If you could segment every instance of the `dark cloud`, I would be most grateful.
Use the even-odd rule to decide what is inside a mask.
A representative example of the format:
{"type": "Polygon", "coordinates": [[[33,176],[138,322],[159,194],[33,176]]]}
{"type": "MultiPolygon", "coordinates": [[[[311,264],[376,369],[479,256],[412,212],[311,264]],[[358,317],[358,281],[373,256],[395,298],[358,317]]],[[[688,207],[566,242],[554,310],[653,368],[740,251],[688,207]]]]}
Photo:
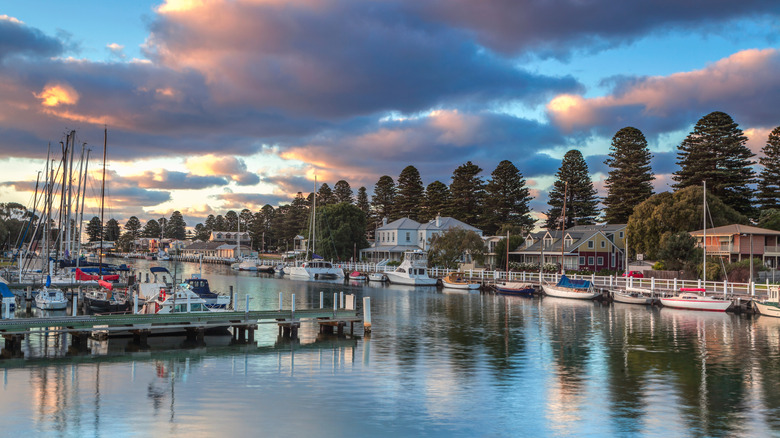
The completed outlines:
{"type": "Polygon", "coordinates": [[[56,38],[47,36],[37,29],[28,26],[16,20],[0,16],[0,62],[4,62],[9,58],[15,56],[50,57],[57,56],[63,53],[65,46],[61,41],[56,38]]]}
{"type": "Polygon", "coordinates": [[[125,179],[137,183],[139,187],[144,188],[175,190],[197,190],[217,186],[224,186],[229,183],[225,178],[218,176],[200,176],[194,175],[184,172],[162,170],[158,172],[150,171],[145,172],[141,175],[136,175],[125,177],[125,179]]]}
{"type": "Polygon", "coordinates": [[[218,200],[223,201],[223,209],[228,210],[232,209],[238,211],[246,208],[252,211],[253,213],[259,211],[264,205],[269,204],[273,206],[290,203],[291,199],[285,196],[254,193],[224,193],[213,196],[218,200]]]}
{"type": "Polygon", "coordinates": [[[630,43],[651,33],[678,30],[689,32],[694,29],[723,32],[729,22],[742,18],[762,16],[769,22],[776,21],[780,10],[780,4],[771,0],[748,0],[740,2],[729,0],[717,0],[682,2],[677,0],[633,1],[616,2],[607,0],[557,0],[535,1],[500,0],[433,0],[424,2],[409,2],[411,8],[419,11],[429,20],[436,20],[471,31],[481,44],[504,53],[532,52],[542,56],[567,57],[573,50],[580,49],[592,52],[630,43]]]}

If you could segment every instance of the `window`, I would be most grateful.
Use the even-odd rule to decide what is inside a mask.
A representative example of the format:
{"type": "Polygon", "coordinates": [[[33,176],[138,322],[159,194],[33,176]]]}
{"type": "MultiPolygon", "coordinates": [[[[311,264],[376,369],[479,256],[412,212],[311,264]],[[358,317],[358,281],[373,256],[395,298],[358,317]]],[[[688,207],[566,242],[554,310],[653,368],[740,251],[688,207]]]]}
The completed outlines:
{"type": "Polygon", "coordinates": [[[606,241],[602,240],[600,243],[601,248],[606,248],[606,241]]]}
{"type": "Polygon", "coordinates": [[[409,242],[410,242],[410,232],[406,232],[406,241],[409,242]]]}
{"type": "Polygon", "coordinates": [[[600,257],[597,257],[597,265],[599,266],[603,266],[604,262],[604,260],[602,256],[598,256],[600,257]]]}
{"type": "Polygon", "coordinates": [[[625,232],[621,231],[619,233],[619,238],[622,238],[620,239],[624,238],[624,233],[625,232]]]}
{"type": "Polygon", "coordinates": [[[589,256],[588,259],[588,266],[593,266],[594,264],[594,258],[593,256],[589,256]]]}
{"type": "Polygon", "coordinates": [[[594,248],[594,243],[591,239],[589,242],[588,240],[588,248],[590,249],[594,248]]]}
{"type": "Polygon", "coordinates": [[[615,265],[616,259],[616,254],[614,253],[612,253],[611,260],[611,266],[613,267],[617,265],[615,265]]]}
{"type": "Polygon", "coordinates": [[[582,256],[580,257],[579,258],[579,265],[581,266],[585,265],[585,258],[586,257],[582,256]]]}

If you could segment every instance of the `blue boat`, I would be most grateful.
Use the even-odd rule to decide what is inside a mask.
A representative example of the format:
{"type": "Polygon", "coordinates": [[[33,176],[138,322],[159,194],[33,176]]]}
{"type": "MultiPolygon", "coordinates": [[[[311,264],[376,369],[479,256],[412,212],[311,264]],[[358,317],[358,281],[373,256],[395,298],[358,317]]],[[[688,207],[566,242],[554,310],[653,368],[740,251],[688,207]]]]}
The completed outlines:
{"type": "Polygon", "coordinates": [[[535,289],[533,285],[527,283],[509,282],[504,283],[500,283],[495,285],[497,293],[509,295],[516,295],[531,296],[535,293],[535,289]]]}
{"type": "Polygon", "coordinates": [[[10,312],[14,312],[15,311],[15,296],[10,290],[7,284],[2,282],[0,282],[0,295],[2,300],[6,299],[7,298],[13,298],[14,300],[14,304],[13,302],[10,306],[10,312]]]}

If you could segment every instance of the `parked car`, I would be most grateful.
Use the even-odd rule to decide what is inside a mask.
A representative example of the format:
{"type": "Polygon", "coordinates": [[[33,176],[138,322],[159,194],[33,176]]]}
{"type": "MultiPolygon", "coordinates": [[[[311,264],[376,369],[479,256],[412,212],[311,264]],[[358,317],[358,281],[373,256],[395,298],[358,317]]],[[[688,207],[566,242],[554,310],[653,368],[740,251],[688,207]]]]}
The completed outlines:
{"type": "Polygon", "coordinates": [[[623,277],[643,278],[644,278],[644,274],[640,271],[627,271],[629,272],[624,272],[623,277]]]}

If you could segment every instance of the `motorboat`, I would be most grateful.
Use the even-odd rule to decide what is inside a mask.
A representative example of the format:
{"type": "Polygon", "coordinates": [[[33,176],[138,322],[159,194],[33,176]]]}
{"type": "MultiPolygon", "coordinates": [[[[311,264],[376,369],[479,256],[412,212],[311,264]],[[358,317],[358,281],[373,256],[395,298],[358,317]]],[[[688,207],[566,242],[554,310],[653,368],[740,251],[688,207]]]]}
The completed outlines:
{"type": "Polygon", "coordinates": [[[350,281],[351,280],[360,281],[365,281],[367,280],[367,276],[363,273],[359,271],[353,271],[349,276],[350,281]]]}
{"type": "Polygon", "coordinates": [[[613,290],[612,294],[614,302],[629,304],[641,304],[645,305],[652,304],[654,300],[652,296],[652,291],[645,289],[628,287],[624,290],[613,290]]]}
{"type": "Polygon", "coordinates": [[[369,281],[378,282],[384,282],[389,281],[384,273],[376,272],[375,273],[371,273],[367,276],[369,281]]]}
{"type": "Polygon", "coordinates": [[[400,265],[393,271],[385,272],[386,276],[391,283],[416,286],[436,286],[437,280],[428,276],[427,271],[427,258],[425,253],[420,250],[414,250],[404,252],[404,259],[400,265]]]}
{"type": "Polygon", "coordinates": [[[37,308],[44,310],[63,310],[67,308],[68,300],[65,294],[61,289],[44,287],[42,290],[38,291],[35,297],[35,304],[37,308]]]}
{"type": "Polygon", "coordinates": [[[460,272],[454,272],[442,278],[442,283],[445,288],[456,289],[475,290],[480,288],[481,284],[478,282],[467,279],[465,274],[460,272]]]}
{"type": "Polygon", "coordinates": [[[200,274],[194,274],[191,278],[185,280],[185,282],[191,289],[194,293],[204,300],[206,306],[213,309],[227,309],[230,304],[230,296],[211,291],[208,280],[200,277],[200,274]]]}
{"type": "Polygon", "coordinates": [[[195,313],[211,312],[216,310],[208,306],[206,301],[193,291],[191,286],[186,282],[177,285],[170,289],[162,289],[152,296],[147,299],[140,313],[147,314],[195,313]]]}
{"type": "Polygon", "coordinates": [[[533,285],[528,283],[512,282],[507,282],[503,283],[498,283],[494,286],[497,293],[508,295],[519,295],[532,296],[536,291],[533,285]]]}
{"type": "Polygon", "coordinates": [[[344,271],[339,267],[335,267],[329,262],[319,259],[316,259],[304,262],[296,266],[286,267],[284,272],[292,278],[314,279],[318,280],[329,279],[335,279],[344,278],[344,271]]]}
{"type": "Polygon", "coordinates": [[[257,271],[259,266],[259,259],[251,257],[246,257],[237,262],[232,264],[231,267],[233,270],[250,271],[257,271]]]}
{"type": "Polygon", "coordinates": [[[561,277],[557,284],[553,285],[549,284],[543,284],[542,287],[546,295],[562,298],[578,299],[591,300],[597,297],[599,294],[595,289],[590,281],[584,280],[569,279],[566,275],[561,275],[561,277]]]}
{"type": "Polygon", "coordinates": [[[706,291],[704,288],[681,288],[679,294],[671,297],[661,297],[660,301],[663,306],[668,307],[682,309],[711,311],[724,312],[732,305],[732,301],[705,295],[706,291]]]}
{"type": "Polygon", "coordinates": [[[780,317],[780,300],[778,296],[778,292],[779,288],[776,286],[769,288],[768,292],[768,296],[766,300],[762,302],[757,301],[753,301],[753,305],[758,313],[765,316],[780,317]]]}

